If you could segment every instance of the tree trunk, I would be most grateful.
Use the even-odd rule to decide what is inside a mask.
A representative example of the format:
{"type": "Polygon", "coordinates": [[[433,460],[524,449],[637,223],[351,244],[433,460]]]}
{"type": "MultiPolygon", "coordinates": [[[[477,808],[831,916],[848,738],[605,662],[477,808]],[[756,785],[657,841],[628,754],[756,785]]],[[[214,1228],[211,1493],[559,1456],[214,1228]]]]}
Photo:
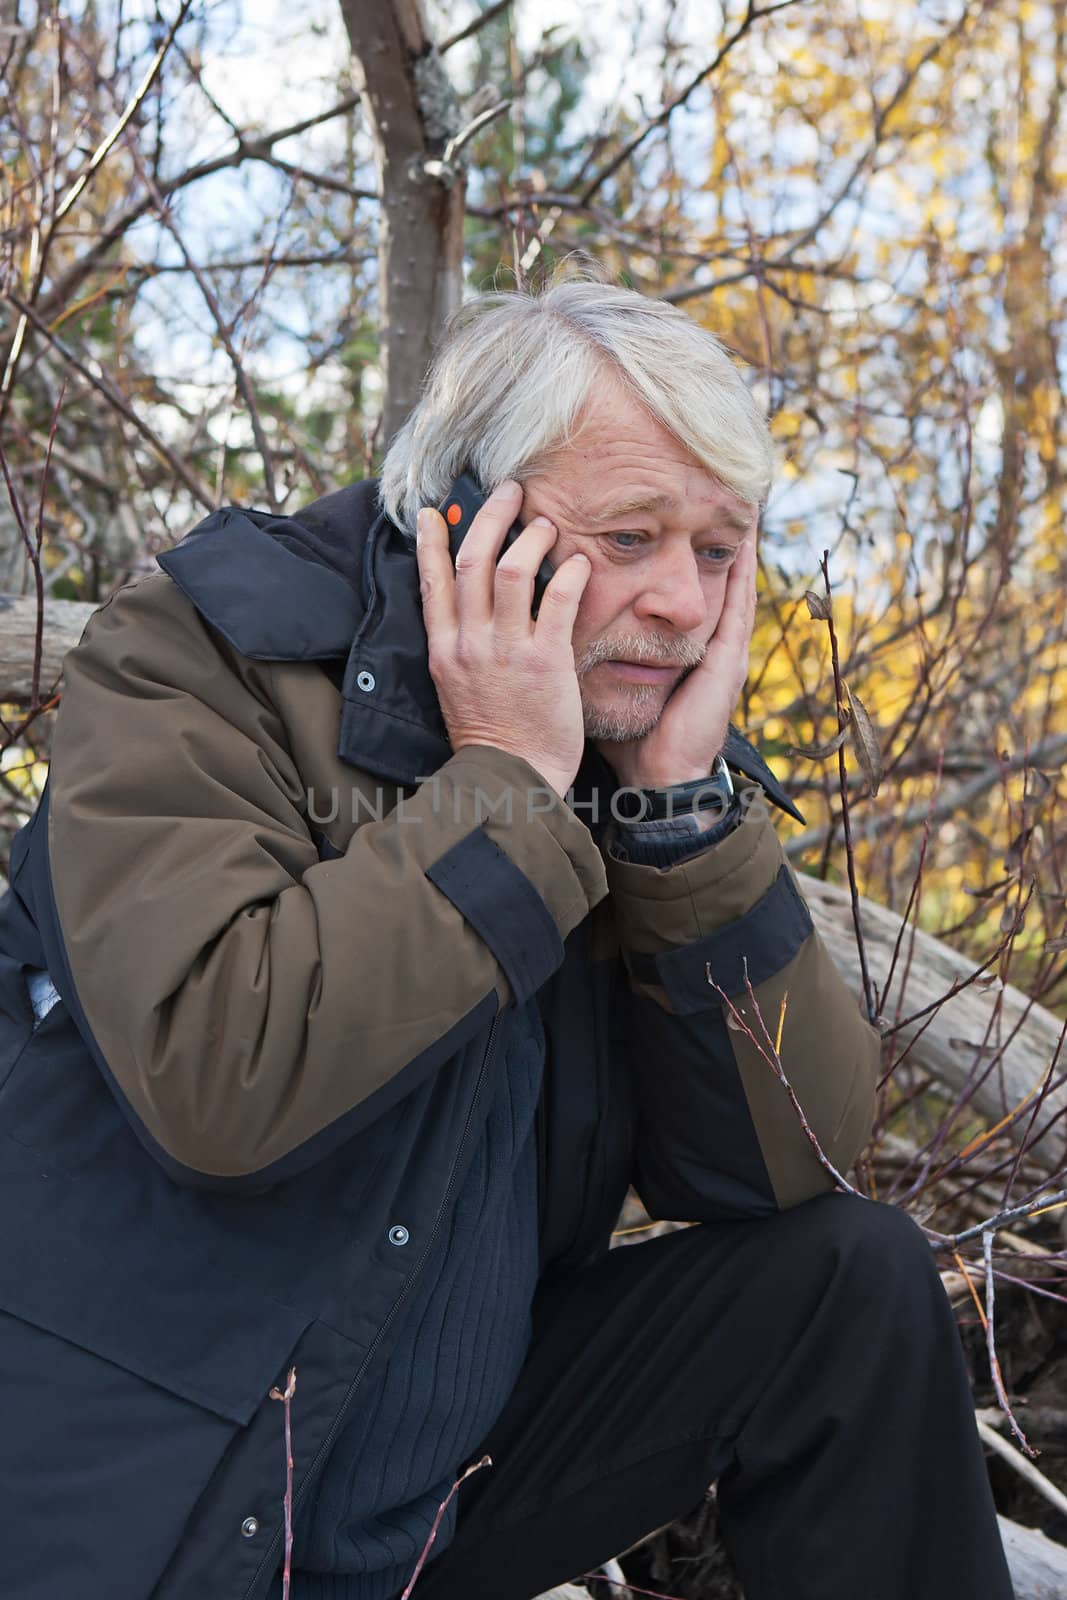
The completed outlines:
{"type": "Polygon", "coordinates": [[[442,326],[461,299],[466,169],[458,159],[448,159],[448,143],[460,130],[459,103],[431,42],[418,0],[340,0],[361,85],[361,97],[373,138],[381,192],[378,255],[378,305],[384,389],[380,442],[386,445],[414,406],[442,326]]]}

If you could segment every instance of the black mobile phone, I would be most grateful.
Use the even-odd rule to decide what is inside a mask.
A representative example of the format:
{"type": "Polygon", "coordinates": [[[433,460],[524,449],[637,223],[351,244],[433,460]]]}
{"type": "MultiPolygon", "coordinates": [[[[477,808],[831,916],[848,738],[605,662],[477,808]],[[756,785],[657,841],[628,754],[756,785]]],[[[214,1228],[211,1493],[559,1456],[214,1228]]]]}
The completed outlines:
{"type": "MultiPolygon", "coordinates": [[[[450,552],[454,564],[461,543],[477,513],[485,503],[486,497],[474,477],[465,470],[454,482],[438,508],[448,527],[450,552]]],[[[532,615],[536,618],[544,591],[555,570],[546,557],[535,576],[532,615]]],[[[523,530],[520,522],[516,520],[505,537],[500,554],[509,548],[523,530]]]]}

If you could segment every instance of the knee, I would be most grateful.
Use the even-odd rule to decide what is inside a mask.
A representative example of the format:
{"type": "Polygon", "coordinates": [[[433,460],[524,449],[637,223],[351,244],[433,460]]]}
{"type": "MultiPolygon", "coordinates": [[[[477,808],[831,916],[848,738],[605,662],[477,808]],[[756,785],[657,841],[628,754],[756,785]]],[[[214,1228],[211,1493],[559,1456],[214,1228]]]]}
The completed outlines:
{"type": "Polygon", "coordinates": [[[920,1313],[924,1305],[937,1311],[948,1310],[932,1249],[918,1226],[902,1209],[860,1197],[834,1192],[795,1210],[809,1210],[804,1229],[811,1249],[831,1268],[835,1282],[847,1293],[852,1301],[881,1315],[906,1305],[912,1313],[920,1313]]]}

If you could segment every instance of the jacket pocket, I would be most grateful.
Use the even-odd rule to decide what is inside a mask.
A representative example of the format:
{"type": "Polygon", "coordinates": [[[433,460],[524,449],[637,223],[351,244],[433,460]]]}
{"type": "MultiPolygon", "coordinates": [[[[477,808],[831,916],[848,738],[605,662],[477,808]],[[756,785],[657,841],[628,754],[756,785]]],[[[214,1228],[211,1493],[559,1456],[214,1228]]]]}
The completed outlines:
{"type": "Polygon", "coordinates": [[[9,1237],[0,1246],[0,1414],[4,1419],[5,1448],[0,1454],[0,1503],[4,1504],[3,1589],[23,1600],[69,1600],[97,1595],[112,1600],[145,1600],[159,1579],[205,1486],[280,1376],[309,1319],[284,1305],[240,1294],[237,1286],[203,1270],[195,1289],[162,1263],[149,1282],[133,1282],[106,1259],[91,1259],[84,1250],[56,1253],[56,1242],[38,1238],[19,1263],[9,1237]]]}

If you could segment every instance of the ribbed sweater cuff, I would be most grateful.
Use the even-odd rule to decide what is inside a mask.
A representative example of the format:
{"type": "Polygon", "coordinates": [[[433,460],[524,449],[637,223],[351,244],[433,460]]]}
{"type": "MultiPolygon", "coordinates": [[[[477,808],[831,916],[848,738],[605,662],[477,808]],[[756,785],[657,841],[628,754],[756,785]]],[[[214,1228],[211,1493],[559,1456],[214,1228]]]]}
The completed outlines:
{"type": "MultiPolygon", "coordinates": [[[[396,1600],[402,1592],[405,1580],[398,1585],[395,1573],[371,1573],[356,1575],[334,1574],[309,1574],[293,1572],[290,1592],[291,1600],[396,1600]]],[[[270,1599],[281,1596],[280,1581],[270,1599]]]]}

